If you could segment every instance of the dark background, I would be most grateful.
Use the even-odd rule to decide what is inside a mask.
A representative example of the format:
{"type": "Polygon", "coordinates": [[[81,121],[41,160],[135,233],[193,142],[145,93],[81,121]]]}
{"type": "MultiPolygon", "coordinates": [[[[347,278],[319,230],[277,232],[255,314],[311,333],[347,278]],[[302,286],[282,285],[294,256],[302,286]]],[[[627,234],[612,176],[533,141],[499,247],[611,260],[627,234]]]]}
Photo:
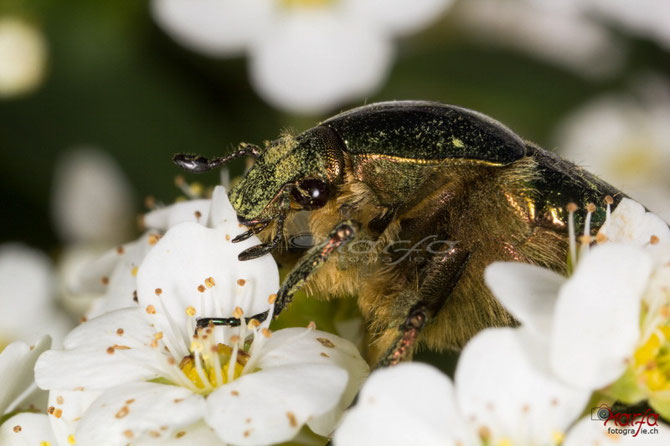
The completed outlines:
{"type": "MultiPolygon", "coordinates": [[[[245,58],[211,60],[183,49],[153,23],[146,1],[88,0],[21,2],[21,12],[43,29],[49,44],[49,69],[43,84],[33,94],[0,102],[0,186],[3,192],[0,232],[3,241],[20,240],[53,253],[59,243],[50,222],[50,196],[54,164],[62,151],[81,144],[100,147],[117,159],[136,191],[139,210],[142,197],[150,194],[169,202],[178,194],[172,183],[177,170],[169,160],[174,152],[197,152],[208,156],[225,153],[241,141],[258,143],[276,137],[281,129],[288,127],[303,131],[333,112],[322,116],[293,116],[269,107],[255,93],[248,82],[245,58]]],[[[349,105],[392,99],[426,99],[467,106],[495,117],[526,138],[547,146],[555,125],[575,107],[604,92],[623,88],[634,74],[644,71],[670,73],[670,56],[654,42],[622,35],[631,46],[623,69],[607,79],[589,79],[522,54],[473,41],[455,24],[451,13],[420,34],[398,41],[399,55],[387,82],[378,94],[349,105]]],[[[218,179],[214,174],[200,179],[213,184],[218,179]]]]}

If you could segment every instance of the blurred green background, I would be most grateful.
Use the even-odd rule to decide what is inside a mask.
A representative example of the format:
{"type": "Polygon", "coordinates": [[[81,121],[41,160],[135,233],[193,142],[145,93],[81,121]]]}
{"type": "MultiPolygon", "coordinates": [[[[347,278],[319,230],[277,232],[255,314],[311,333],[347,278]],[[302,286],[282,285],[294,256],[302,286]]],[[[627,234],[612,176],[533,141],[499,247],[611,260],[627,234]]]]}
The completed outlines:
{"type": "MultiPolygon", "coordinates": [[[[134,187],[140,210],[142,196],[151,195],[169,203],[178,194],[172,180],[178,172],[169,159],[176,152],[196,152],[209,156],[225,153],[241,141],[258,143],[276,137],[281,129],[289,127],[301,131],[338,110],[319,116],[298,116],[277,111],[260,99],[249,84],[245,57],[215,60],[184,50],[153,22],[147,1],[127,0],[83,0],[26,2],[2,0],[0,12],[18,12],[42,30],[48,43],[48,69],[42,85],[29,95],[0,100],[0,182],[3,192],[0,232],[3,241],[20,240],[53,253],[59,243],[50,221],[50,196],[54,165],[60,153],[76,145],[92,145],[109,152],[121,166],[134,187]]],[[[670,73],[670,56],[657,42],[622,34],[629,53],[619,71],[604,78],[589,78],[516,51],[473,39],[458,23],[458,17],[451,11],[424,31],[397,41],[398,57],[386,82],[378,93],[340,108],[344,109],[367,102],[396,99],[428,99],[470,107],[499,119],[524,137],[548,146],[556,123],[577,106],[602,93],[624,88],[636,72],[670,73]]],[[[216,174],[207,175],[201,181],[216,183],[216,174]]],[[[242,170],[242,160],[235,167],[242,170]]]]}

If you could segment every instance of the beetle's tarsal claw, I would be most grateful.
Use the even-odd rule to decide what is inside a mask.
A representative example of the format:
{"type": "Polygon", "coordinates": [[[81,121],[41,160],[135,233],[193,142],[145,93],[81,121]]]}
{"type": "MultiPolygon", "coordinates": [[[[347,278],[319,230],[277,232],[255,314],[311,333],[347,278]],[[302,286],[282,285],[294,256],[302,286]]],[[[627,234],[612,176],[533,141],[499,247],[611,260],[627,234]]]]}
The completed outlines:
{"type": "Polygon", "coordinates": [[[196,155],[184,154],[177,154],[173,156],[173,162],[184,170],[195,173],[199,173],[208,171],[212,169],[211,163],[208,159],[201,156],[196,155]]]}
{"type": "Polygon", "coordinates": [[[236,236],[231,242],[236,243],[246,240],[252,236],[257,234],[261,232],[269,225],[271,221],[266,221],[268,222],[263,222],[255,224],[252,228],[245,232],[236,236]]]}
{"type": "Polygon", "coordinates": [[[238,235],[232,239],[232,243],[237,243],[248,239],[252,236],[254,235],[254,229],[249,229],[249,230],[245,232],[238,235]]]}
{"type": "Polygon", "coordinates": [[[272,244],[266,244],[262,244],[251,247],[243,251],[238,255],[238,259],[241,261],[251,260],[262,256],[272,251],[274,247],[272,244]]]}

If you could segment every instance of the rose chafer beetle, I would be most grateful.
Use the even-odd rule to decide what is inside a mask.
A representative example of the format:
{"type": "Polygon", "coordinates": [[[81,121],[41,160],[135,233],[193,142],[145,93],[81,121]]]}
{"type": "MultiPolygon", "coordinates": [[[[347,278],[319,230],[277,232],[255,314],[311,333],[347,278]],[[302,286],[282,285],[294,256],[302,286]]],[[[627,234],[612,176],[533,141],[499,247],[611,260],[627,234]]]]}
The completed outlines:
{"type": "MultiPolygon", "coordinates": [[[[239,220],[250,228],[238,241],[257,233],[268,242],[240,253],[240,261],[270,253],[286,238],[284,224],[300,210],[310,211],[309,228],[318,242],[299,260],[278,292],[274,314],[279,314],[299,288],[308,283],[310,292],[327,297],[355,296],[372,336],[373,356],[379,365],[390,365],[409,358],[421,342],[432,349],[459,348],[479,330],[489,327],[516,323],[490,293],[483,282],[483,269],[495,260],[523,261],[565,273],[568,244],[568,204],[574,203],[580,208],[574,215],[577,225],[584,221],[587,207],[592,208],[591,227],[595,232],[605,220],[604,200],[616,206],[624,194],[577,166],[523,139],[499,122],[483,114],[460,107],[425,101],[398,101],[367,105],[340,114],[298,135],[285,135],[263,147],[246,144],[230,156],[210,160],[194,155],[176,155],[173,161],[190,172],[203,172],[242,156],[252,156],[257,159],[242,181],[228,192],[239,220]],[[343,248],[359,242],[370,248],[364,255],[357,255],[343,248]],[[418,256],[406,256],[407,247],[420,247],[425,240],[431,240],[430,250],[425,245],[418,256]]],[[[230,320],[208,320],[204,322],[228,324],[230,320]]]]}

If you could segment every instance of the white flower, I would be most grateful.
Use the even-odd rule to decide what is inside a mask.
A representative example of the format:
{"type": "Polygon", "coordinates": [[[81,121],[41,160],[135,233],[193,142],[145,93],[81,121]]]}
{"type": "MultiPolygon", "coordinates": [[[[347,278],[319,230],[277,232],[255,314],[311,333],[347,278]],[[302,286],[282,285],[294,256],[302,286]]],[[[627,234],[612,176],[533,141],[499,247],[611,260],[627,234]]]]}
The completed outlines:
{"type": "Polygon", "coordinates": [[[670,49],[670,9],[670,3],[663,0],[638,0],[634,2],[623,0],[587,0],[581,3],[585,9],[611,21],[641,36],[653,39],[668,49],[670,49]]]}
{"type": "Polygon", "coordinates": [[[12,412],[31,409],[30,404],[36,400],[42,400],[46,395],[35,386],[33,368],[40,354],[50,347],[51,341],[47,335],[38,340],[36,344],[29,346],[22,342],[15,342],[6,347],[0,354],[0,380],[3,384],[0,388],[0,420],[4,415],[11,416],[0,425],[0,443],[4,446],[22,446],[28,444],[43,444],[42,441],[53,441],[53,435],[47,418],[44,414],[32,413],[20,413],[11,417],[12,412]]]}
{"type": "MultiPolygon", "coordinates": [[[[81,444],[69,428],[78,422],[67,422],[63,421],[66,413],[73,419],[77,418],[76,413],[81,415],[84,411],[78,411],[76,406],[68,403],[64,396],[59,395],[62,400],[61,404],[55,403],[52,415],[47,415],[32,413],[20,413],[12,417],[0,426],[0,443],[4,446],[24,446],[28,445],[51,446],[71,446],[75,444],[81,444]],[[57,418],[54,414],[58,410],[63,411],[57,418]]],[[[171,438],[156,438],[155,434],[147,440],[132,441],[133,446],[143,446],[159,444],[163,446],[180,445],[192,445],[201,444],[211,446],[222,445],[218,438],[206,424],[201,422],[181,429],[171,438]]],[[[135,439],[127,438],[127,443],[135,439]]],[[[74,398],[78,402],[81,398],[74,398]]]]}
{"type": "MultiPolygon", "coordinates": [[[[572,427],[568,436],[562,446],[582,446],[586,445],[603,446],[640,446],[642,443],[645,446],[663,446],[667,445],[670,438],[670,429],[660,421],[653,428],[643,423],[643,427],[647,429],[658,428],[658,433],[641,434],[641,433],[634,434],[638,427],[637,424],[625,428],[633,430],[633,433],[624,434],[620,433],[615,433],[609,429],[616,427],[612,421],[606,423],[598,422],[587,417],[581,420],[572,427]]],[[[620,432],[625,427],[620,427],[620,432]]]]}
{"type": "MultiPolygon", "coordinates": [[[[76,415],[85,404],[78,401],[77,394],[100,393],[76,422],[65,427],[59,436],[72,435],[83,444],[120,444],[155,437],[176,439],[183,430],[203,422],[213,429],[222,442],[237,444],[265,444],[290,440],[304,424],[323,436],[332,430],[337,415],[353,398],[368,368],[350,343],[327,333],[297,328],[282,330],[272,334],[267,330],[279,281],[276,266],[271,255],[240,263],[237,258],[239,251],[260,242],[254,237],[233,245],[231,239],[242,231],[223,188],[215,189],[210,217],[213,229],[189,221],[172,227],[147,254],[137,273],[137,292],[140,308],[125,308],[104,314],[76,328],[65,339],[63,351],[50,351],[41,356],[35,368],[37,381],[40,387],[52,390],[52,399],[62,396],[65,404],[77,404],[76,415]],[[210,327],[196,331],[196,320],[201,317],[248,317],[268,311],[268,318],[263,322],[242,320],[240,327],[210,327]]],[[[61,416],[69,411],[63,406],[61,416]]]]}
{"type": "Polygon", "coordinates": [[[643,85],[631,94],[607,95],[593,100],[572,113],[558,129],[554,144],[563,156],[583,166],[645,205],[666,221],[670,221],[670,201],[667,197],[670,190],[670,181],[666,173],[670,166],[670,89],[665,82],[646,78],[639,81],[643,85]]]}
{"type": "Polygon", "coordinates": [[[29,342],[39,335],[50,334],[58,346],[64,335],[72,328],[73,323],[61,309],[57,307],[55,299],[57,284],[50,259],[43,253],[20,244],[7,243],[0,246],[0,349],[12,341],[18,340],[29,342]]]}
{"type": "Polygon", "coordinates": [[[135,220],[132,189],[119,167],[109,155],[98,149],[87,147],[80,147],[66,153],[58,159],[55,169],[51,202],[53,222],[57,233],[65,245],[57,261],[60,299],[69,312],[79,317],[85,314],[95,298],[97,294],[82,292],[78,285],[79,277],[83,270],[106,250],[126,239],[131,235],[135,220]]]}
{"type": "Polygon", "coordinates": [[[18,17],[6,16],[0,18],[0,98],[16,96],[27,93],[35,89],[42,82],[46,70],[47,48],[46,41],[40,30],[33,25],[18,17]]]}
{"type": "Polygon", "coordinates": [[[235,55],[247,51],[250,58],[250,78],[258,92],[271,104],[293,112],[309,113],[322,112],[373,93],[386,77],[394,55],[392,37],[415,31],[425,26],[450,5],[452,0],[154,0],[151,5],[156,21],[184,46],[214,57],[235,55]]]}
{"type": "Polygon", "coordinates": [[[79,297],[83,295],[93,295],[97,297],[85,312],[88,319],[113,310],[137,305],[137,275],[139,267],[147,253],[154,247],[166,230],[177,224],[189,221],[212,227],[209,216],[213,201],[209,199],[194,199],[159,208],[146,214],[143,218],[143,224],[149,230],[136,241],[117,246],[95,259],[79,267],[70,286],[73,293],[79,297]]]}
{"type": "Polygon", "coordinates": [[[641,299],[652,270],[652,260],[638,247],[608,243],[595,248],[579,262],[570,280],[548,270],[532,265],[517,263],[494,263],[485,270],[485,281],[497,298],[529,331],[537,352],[544,352],[554,373],[570,384],[591,390],[600,388],[616,380],[624,371],[640,334],[638,325],[641,299]]]}
{"type": "Polygon", "coordinates": [[[357,405],[346,414],[334,437],[335,445],[351,446],[376,444],[393,445],[419,444],[426,446],[471,445],[550,445],[560,443],[570,425],[579,415],[589,397],[589,393],[571,388],[559,382],[537,368],[524,352],[514,329],[488,329],[475,336],[464,348],[456,371],[455,384],[433,367],[418,363],[403,364],[374,372],[362,388],[357,405]]]}
{"type": "Polygon", "coordinates": [[[0,353],[0,379],[2,383],[0,387],[0,417],[19,408],[26,398],[30,397],[32,393],[36,390],[33,377],[33,368],[39,355],[50,347],[51,341],[48,336],[42,336],[34,345],[30,346],[25,343],[17,341],[10,344],[0,353]]]}
{"type": "Polygon", "coordinates": [[[3,446],[50,445],[54,445],[65,446],[65,444],[58,443],[51,429],[51,425],[47,416],[43,414],[33,413],[20,413],[5,421],[0,427],[0,442],[3,446]]]}
{"type": "Polygon", "coordinates": [[[566,383],[577,388],[592,390],[607,389],[618,399],[631,403],[648,398],[652,406],[667,417],[670,406],[666,406],[667,397],[654,392],[670,390],[670,371],[666,370],[663,346],[670,333],[670,298],[666,290],[670,287],[670,267],[658,261],[669,256],[670,231],[659,219],[629,200],[623,200],[601,231],[607,235],[608,242],[593,248],[581,257],[572,277],[565,278],[551,271],[529,264],[497,262],[485,270],[485,279],[492,292],[522,325],[520,333],[525,333],[528,354],[566,383]],[[629,384],[613,385],[627,374],[633,374],[629,384]]]}
{"type": "Polygon", "coordinates": [[[129,234],[134,222],[133,195],[127,180],[116,163],[104,151],[85,147],[73,150],[60,158],[55,168],[52,201],[52,211],[57,232],[65,242],[109,246],[123,241],[129,234]]]}
{"type": "Polygon", "coordinates": [[[584,76],[601,77],[615,72],[622,64],[623,60],[621,46],[604,27],[584,15],[577,2],[565,0],[515,0],[502,2],[495,0],[468,0],[460,3],[457,9],[455,23],[474,39],[485,40],[487,44],[507,46],[527,53],[539,59],[562,66],[584,76]]]}

